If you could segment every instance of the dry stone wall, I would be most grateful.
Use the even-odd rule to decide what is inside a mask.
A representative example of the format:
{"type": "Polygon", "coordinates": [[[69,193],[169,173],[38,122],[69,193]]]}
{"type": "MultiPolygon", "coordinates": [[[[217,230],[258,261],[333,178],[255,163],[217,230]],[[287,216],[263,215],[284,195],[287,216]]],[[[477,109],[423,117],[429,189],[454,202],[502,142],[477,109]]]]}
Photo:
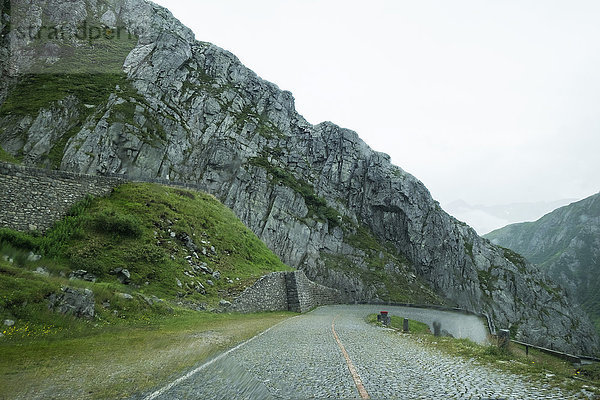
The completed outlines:
{"type": "Polygon", "coordinates": [[[238,297],[234,301],[232,305],[232,310],[245,313],[250,312],[279,311],[284,310],[288,310],[287,296],[285,278],[285,273],[281,272],[274,272],[260,278],[254,285],[249,287],[238,297]]]}
{"type": "Polygon", "coordinates": [[[310,291],[312,298],[311,303],[311,307],[322,305],[327,305],[345,303],[349,302],[350,299],[345,296],[341,291],[336,289],[324,286],[313,281],[310,281],[302,271],[301,273],[302,279],[307,281],[310,291]]]}
{"type": "Polygon", "coordinates": [[[154,183],[193,190],[206,191],[206,188],[199,185],[172,181],[164,179],[135,178],[120,174],[90,175],[57,170],[42,169],[0,162],[0,226],[20,231],[37,230],[43,232],[66,215],[70,207],[87,195],[102,196],[110,194],[115,187],[127,182],[143,182],[154,183]]]}
{"type": "Polygon", "coordinates": [[[104,177],[72,173],[63,171],[46,170],[27,167],[6,163],[0,163],[0,227],[5,227],[20,231],[35,230],[44,231],[51,227],[54,223],[65,216],[73,204],[82,199],[87,195],[102,196],[110,194],[115,187],[125,182],[124,178],[112,177],[104,177]]]}
{"type": "Polygon", "coordinates": [[[324,305],[345,303],[347,300],[341,291],[321,285],[309,280],[303,271],[295,271],[293,272],[275,272],[262,277],[252,286],[248,288],[233,302],[232,310],[242,312],[279,311],[286,311],[305,312],[314,307],[324,305]]]}
{"type": "Polygon", "coordinates": [[[344,303],[347,301],[339,290],[324,286],[309,280],[303,271],[297,271],[293,273],[295,277],[300,307],[300,312],[304,312],[316,306],[334,304],[344,303]]]}

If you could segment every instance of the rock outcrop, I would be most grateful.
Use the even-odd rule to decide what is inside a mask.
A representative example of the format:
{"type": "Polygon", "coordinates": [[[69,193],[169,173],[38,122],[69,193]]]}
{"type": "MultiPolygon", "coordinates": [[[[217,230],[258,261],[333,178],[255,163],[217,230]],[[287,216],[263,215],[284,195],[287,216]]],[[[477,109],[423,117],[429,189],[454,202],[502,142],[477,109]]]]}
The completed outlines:
{"type": "MultiPolygon", "coordinates": [[[[18,72],[0,93],[0,146],[27,165],[54,166],[65,170],[95,174],[113,173],[198,183],[231,208],[285,263],[303,270],[310,279],[341,290],[356,300],[439,301],[440,297],[464,308],[488,313],[499,327],[510,327],[524,340],[579,353],[594,353],[599,345],[590,322],[558,288],[554,288],[534,266],[479,237],[472,229],[445,213],[420,181],[391,163],[388,155],[371,150],[354,132],[327,122],[312,126],[295,109],[293,95],[258,77],[232,54],[212,44],[196,41],[192,32],[179,23],[167,10],[142,0],[119,0],[112,2],[86,0],[36,2],[41,10],[24,1],[15,2],[30,10],[20,24],[43,26],[44,18],[76,28],[86,20],[115,30],[122,26],[135,35],[136,43],[93,43],[97,47],[114,47],[113,58],[122,53],[122,74],[87,75],[85,85],[80,82],[81,75],[70,75],[71,79],[37,73],[65,63],[58,49],[51,58],[38,47],[16,41],[12,48],[10,71],[18,72]],[[42,90],[57,84],[65,95],[46,96],[31,103],[26,97],[35,88],[42,90]],[[90,86],[101,88],[92,97],[84,88],[90,86]],[[60,13],[65,5],[76,12],[60,13]]],[[[85,43],[79,43],[75,50],[85,54],[85,43]]]]}
{"type": "Polygon", "coordinates": [[[93,319],[95,315],[94,293],[89,289],[75,289],[66,287],[62,289],[62,293],[56,294],[51,294],[48,299],[48,308],[62,314],[72,315],[78,318],[93,319]]]}

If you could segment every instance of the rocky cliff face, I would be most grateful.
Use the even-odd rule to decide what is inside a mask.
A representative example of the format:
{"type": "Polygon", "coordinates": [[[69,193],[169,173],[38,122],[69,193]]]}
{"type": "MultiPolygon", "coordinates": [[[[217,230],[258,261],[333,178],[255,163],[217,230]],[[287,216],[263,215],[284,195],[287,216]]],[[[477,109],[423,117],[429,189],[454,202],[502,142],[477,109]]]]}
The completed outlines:
{"type": "Polygon", "coordinates": [[[511,225],[486,235],[492,242],[512,249],[522,254],[545,270],[556,282],[560,282],[573,297],[577,299],[599,327],[600,324],[600,193],[553,211],[537,221],[511,225]]]}
{"type": "Polygon", "coordinates": [[[3,77],[0,81],[0,102],[4,101],[7,91],[9,82],[8,69],[9,61],[10,57],[9,46],[10,18],[7,11],[10,7],[10,0],[1,0],[0,3],[0,77],[3,77]]]}
{"type": "MultiPolygon", "coordinates": [[[[353,298],[434,302],[441,297],[462,307],[489,313],[499,327],[510,327],[524,340],[580,353],[593,353],[599,345],[590,322],[570,302],[561,289],[553,287],[539,271],[518,256],[490,244],[467,226],[445,213],[420,181],[390,163],[389,156],[371,150],[354,132],[327,122],[312,126],[295,110],[293,96],[244,67],[234,55],[209,43],[195,41],[192,33],[162,8],[141,0],[107,1],[49,0],[25,15],[22,24],[42,27],[44,20],[66,20],[75,28],[87,20],[116,31],[119,24],[135,34],[134,41],[94,42],[95,48],[109,48],[112,61],[122,61],[122,73],[91,74],[76,65],[51,44],[12,42],[11,68],[21,72],[3,94],[5,99],[0,109],[0,146],[29,165],[46,166],[93,174],[116,173],[199,183],[225,203],[289,265],[302,269],[314,281],[341,289],[353,298]],[[56,65],[75,69],[66,76],[50,72],[56,65]],[[57,11],[66,5],[82,12],[63,14],[57,11]]],[[[75,53],[96,55],[73,38],[75,53]]]]}

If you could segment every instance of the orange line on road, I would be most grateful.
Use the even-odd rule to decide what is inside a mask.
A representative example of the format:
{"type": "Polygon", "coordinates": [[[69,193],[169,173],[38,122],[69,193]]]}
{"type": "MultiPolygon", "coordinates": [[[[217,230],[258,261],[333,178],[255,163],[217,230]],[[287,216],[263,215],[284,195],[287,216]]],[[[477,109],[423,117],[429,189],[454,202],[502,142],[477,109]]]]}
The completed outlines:
{"type": "Polygon", "coordinates": [[[331,327],[333,335],[346,361],[349,370],[354,381],[358,391],[362,399],[371,399],[363,384],[360,377],[357,372],[348,354],[340,340],[335,330],[335,320],[337,317],[333,319],[331,327]]]}

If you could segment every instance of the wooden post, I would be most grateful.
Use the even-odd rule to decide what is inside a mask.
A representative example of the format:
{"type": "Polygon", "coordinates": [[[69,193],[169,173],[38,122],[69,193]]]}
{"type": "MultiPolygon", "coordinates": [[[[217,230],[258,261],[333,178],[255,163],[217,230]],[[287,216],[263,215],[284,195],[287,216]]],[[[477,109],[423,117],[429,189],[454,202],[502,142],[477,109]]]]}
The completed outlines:
{"type": "Polygon", "coordinates": [[[408,318],[404,318],[403,323],[403,332],[409,332],[409,322],[408,318]]]}

